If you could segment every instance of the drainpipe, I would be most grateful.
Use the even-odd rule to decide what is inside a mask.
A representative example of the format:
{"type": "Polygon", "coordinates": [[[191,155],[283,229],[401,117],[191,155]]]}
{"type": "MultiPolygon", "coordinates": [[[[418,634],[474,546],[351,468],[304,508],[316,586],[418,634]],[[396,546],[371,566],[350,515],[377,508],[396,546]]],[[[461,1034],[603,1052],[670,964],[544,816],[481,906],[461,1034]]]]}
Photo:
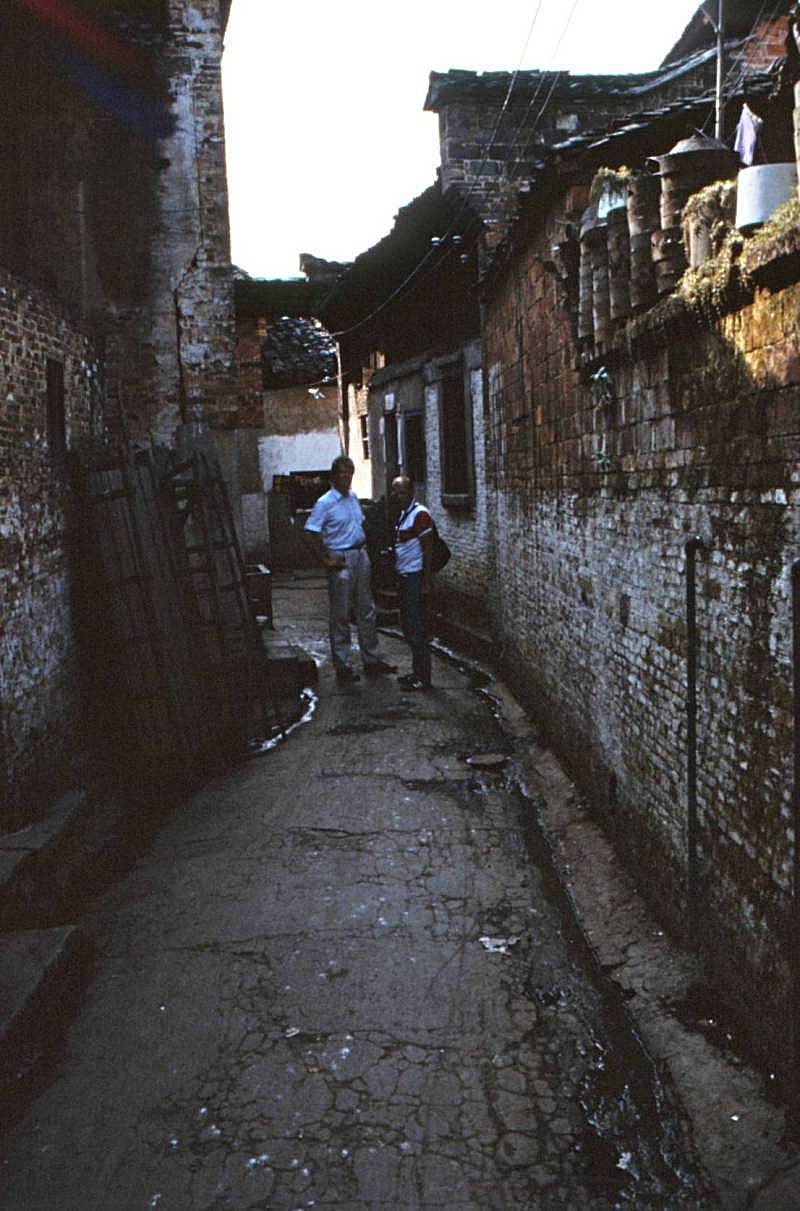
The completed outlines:
{"type": "Polygon", "coordinates": [[[723,97],[724,75],[723,67],[724,53],[724,0],[717,0],[716,19],[711,12],[711,0],[707,3],[701,4],[700,8],[705,18],[712,27],[716,36],[716,43],[715,136],[718,141],[723,141],[723,97]]]}
{"type": "Polygon", "coordinates": [[[687,683],[686,714],[687,736],[687,807],[686,830],[687,856],[687,915],[690,933],[694,933],[697,914],[698,863],[697,858],[697,648],[696,591],[696,567],[697,551],[703,547],[702,540],[695,535],[685,543],[686,567],[687,683]]]}
{"type": "Polygon", "coordinates": [[[717,44],[716,81],[716,101],[715,134],[717,140],[721,142],[723,138],[723,95],[724,74],[723,70],[724,48],[724,0],[718,0],[717,44]]]}
{"type": "Polygon", "coordinates": [[[795,1129],[800,1111],[800,607],[800,558],[791,565],[792,601],[793,672],[793,740],[794,748],[793,771],[793,819],[794,835],[793,858],[793,909],[792,954],[792,1086],[795,1129]]]}

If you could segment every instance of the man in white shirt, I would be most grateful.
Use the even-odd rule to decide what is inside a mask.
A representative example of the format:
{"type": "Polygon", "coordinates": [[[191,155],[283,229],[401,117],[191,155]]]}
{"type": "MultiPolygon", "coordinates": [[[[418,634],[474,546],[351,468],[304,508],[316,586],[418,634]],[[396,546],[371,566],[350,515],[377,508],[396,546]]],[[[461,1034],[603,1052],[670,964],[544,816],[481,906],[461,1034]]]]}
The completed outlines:
{"type": "Polygon", "coordinates": [[[346,455],[333,460],[331,471],[332,488],[316,501],[304,528],[306,541],[328,573],[330,645],[337,680],[342,684],[359,680],[359,674],[348,664],[351,644],[350,619],[354,610],[359,646],[365,673],[368,677],[384,675],[395,671],[394,667],[383,661],[378,651],[376,613],[370,585],[371,565],[366,551],[363,512],[358,498],[351,488],[355,465],[346,455]]]}
{"type": "Polygon", "coordinates": [[[427,509],[415,499],[413,482],[409,476],[401,474],[392,481],[390,491],[392,500],[398,512],[395,530],[395,563],[398,581],[402,631],[412,653],[412,671],[399,678],[400,685],[407,690],[428,690],[431,685],[431,655],[428,629],[427,606],[431,591],[431,545],[434,529],[433,522],[427,509]]]}

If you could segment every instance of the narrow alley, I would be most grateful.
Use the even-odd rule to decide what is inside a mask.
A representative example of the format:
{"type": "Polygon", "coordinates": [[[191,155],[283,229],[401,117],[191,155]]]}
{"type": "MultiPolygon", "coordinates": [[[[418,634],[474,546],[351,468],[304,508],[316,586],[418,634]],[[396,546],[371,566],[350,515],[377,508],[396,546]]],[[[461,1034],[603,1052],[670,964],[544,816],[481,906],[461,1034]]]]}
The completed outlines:
{"type": "MultiPolygon", "coordinates": [[[[321,665],[319,690],[308,698],[307,718],[281,743],[245,761],[176,810],[130,873],[99,900],[85,925],[96,941],[96,965],[81,1011],[69,1029],[61,1068],[18,1124],[3,1155],[2,1207],[9,1211],[240,1211],[330,1208],[696,1208],[719,1205],[694,1154],[691,1126],[627,1019],[619,989],[603,977],[580,933],[542,841],[496,697],[469,669],[440,651],[430,694],[403,694],[392,677],[336,688],[325,654],[326,597],[321,577],[287,577],[275,595],[282,633],[313,651],[321,665]]],[[[399,664],[406,659],[404,644],[385,634],[384,651],[399,664]]],[[[748,1144],[738,1160],[759,1174],[748,1144]]]]}

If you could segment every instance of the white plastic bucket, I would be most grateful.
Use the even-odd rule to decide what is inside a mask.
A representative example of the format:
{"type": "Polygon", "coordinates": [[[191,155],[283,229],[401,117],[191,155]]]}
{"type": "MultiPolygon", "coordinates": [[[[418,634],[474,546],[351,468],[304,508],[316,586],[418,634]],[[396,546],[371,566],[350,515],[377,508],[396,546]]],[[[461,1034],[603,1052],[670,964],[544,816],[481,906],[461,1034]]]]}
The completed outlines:
{"type": "Polygon", "coordinates": [[[752,227],[764,223],[784,204],[797,196],[797,166],[795,162],[786,162],[751,166],[740,170],[737,180],[736,227],[740,229],[752,227]]]}

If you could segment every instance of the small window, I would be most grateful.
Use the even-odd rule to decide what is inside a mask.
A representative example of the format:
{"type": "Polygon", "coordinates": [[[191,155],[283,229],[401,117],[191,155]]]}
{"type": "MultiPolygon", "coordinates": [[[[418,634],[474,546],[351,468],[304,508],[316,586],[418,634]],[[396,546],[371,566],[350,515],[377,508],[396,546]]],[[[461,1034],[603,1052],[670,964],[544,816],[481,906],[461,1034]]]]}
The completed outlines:
{"type": "Polygon", "coordinates": [[[46,365],[47,440],[50,457],[55,460],[62,458],[66,451],[66,421],[65,410],[64,365],[60,360],[48,357],[46,365]]]}
{"type": "Polygon", "coordinates": [[[360,432],[362,452],[362,456],[364,460],[369,460],[370,456],[368,418],[368,414],[362,414],[359,419],[360,423],[360,432]]]}
{"type": "Polygon", "coordinates": [[[405,413],[403,418],[404,456],[404,468],[415,484],[424,483],[426,478],[423,421],[421,413],[405,413]]]}
{"type": "Polygon", "coordinates": [[[463,373],[460,362],[440,381],[443,496],[466,498],[471,494],[469,455],[470,455],[463,373]]]}

